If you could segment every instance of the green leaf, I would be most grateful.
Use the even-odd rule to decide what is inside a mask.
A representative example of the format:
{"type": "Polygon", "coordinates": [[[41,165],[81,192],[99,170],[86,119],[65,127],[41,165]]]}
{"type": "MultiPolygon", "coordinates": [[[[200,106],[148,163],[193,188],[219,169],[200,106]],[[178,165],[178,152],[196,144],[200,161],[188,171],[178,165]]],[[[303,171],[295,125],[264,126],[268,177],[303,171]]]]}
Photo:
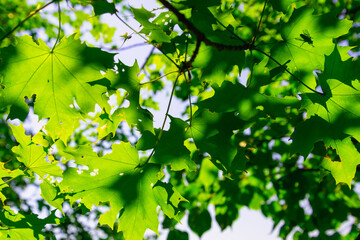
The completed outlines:
{"type": "Polygon", "coordinates": [[[65,200],[61,198],[57,198],[58,192],[59,194],[58,188],[55,188],[50,182],[51,179],[49,178],[45,178],[41,184],[40,183],[41,195],[45,201],[46,201],[52,206],[61,211],[63,215],[65,215],[62,208],[62,204],[64,201],[65,200]]]}
{"type": "Polygon", "coordinates": [[[107,86],[113,89],[117,89],[121,88],[127,91],[126,101],[127,99],[130,103],[130,106],[126,108],[118,108],[111,116],[106,112],[101,114],[95,121],[100,124],[97,130],[99,134],[98,139],[102,138],[110,133],[114,134],[120,123],[125,120],[131,128],[132,127],[136,126],[141,133],[145,131],[149,131],[154,133],[153,124],[153,117],[151,113],[147,110],[140,107],[140,89],[141,87],[140,82],[141,80],[138,76],[140,70],[138,65],[136,61],[133,66],[127,66],[120,62],[117,65],[118,73],[112,70],[107,72],[105,76],[111,83],[107,86]]]}
{"type": "Polygon", "coordinates": [[[190,152],[184,145],[186,128],[188,128],[188,124],[180,119],[176,118],[170,117],[171,121],[170,125],[170,129],[167,131],[163,131],[161,138],[155,150],[155,153],[150,162],[154,163],[165,164],[170,164],[172,170],[177,171],[185,169],[192,171],[196,170],[196,165],[190,158],[190,152]]]}
{"type": "Polygon", "coordinates": [[[100,70],[105,71],[107,67],[111,67],[113,62],[113,54],[106,53],[94,48],[90,48],[83,44],[72,35],[68,38],[63,38],[53,51],[40,39],[37,45],[30,36],[24,36],[18,39],[18,45],[1,49],[1,55],[2,61],[0,66],[0,70],[3,75],[2,88],[0,91],[0,105],[15,105],[27,110],[24,100],[25,96],[30,99],[35,94],[34,112],[41,118],[50,118],[45,128],[50,136],[54,139],[60,138],[66,143],[68,138],[73,132],[81,116],[80,112],[74,107],[70,107],[75,101],[83,113],[93,112],[97,103],[103,108],[110,109],[105,96],[106,88],[101,86],[92,86],[88,83],[102,78],[100,70]]]}
{"type": "Polygon", "coordinates": [[[189,238],[189,237],[187,232],[183,232],[176,229],[173,229],[172,231],[171,229],[168,235],[167,240],[171,240],[175,239],[180,240],[188,240],[189,238]]]}
{"type": "MultiPolygon", "coordinates": [[[[18,169],[16,169],[12,171],[4,167],[5,164],[1,162],[0,163],[0,191],[5,188],[10,186],[6,183],[8,183],[8,181],[13,179],[19,176],[24,175],[24,173],[22,170],[18,169]],[[10,180],[4,182],[4,180],[2,180],[8,178],[10,180]]],[[[5,197],[1,191],[0,194],[0,199],[4,206],[4,202],[6,199],[6,195],[5,197]]]]}
{"type": "Polygon", "coordinates": [[[201,167],[199,171],[199,181],[204,185],[205,189],[209,189],[216,181],[218,177],[218,172],[219,170],[215,166],[210,160],[209,158],[204,158],[201,164],[201,167]]]}
{"type": "Polygon", "coordinates": [[[192,8],[193,7],[207,7],[219,5],[221,1],[219,0],[199,0],[195,1],[189,0],[176,0],[172,2],[185,5],[192,8]]]}
{"type": "MultiPolygon", "coordinates": [[[[346,34],[352,26],[352,22],[346,19],[340,20],[333,13],[329,13],[321,15],[313,15],[313,9],[305,7],[295,9],[288,22],[281,22],[281,36],[283,40],[275,45],[271,50],[271,57],[272,57],[282,64],[290,61],[287,65],[291,71],[302,71],[307,74],[312,74],[313,69],[323,69],[324,55],[331,53],[334,47],[333,39],[346,34]]],[[[270,60],[268,64],[269,68],[279,67],[275,62],[270,60]]]]}
{"type": "Polygon", "coordinates": [[[213,113],[207,110],[198,110],[193,117],[193,119],[188,136],[193,138],[196,145],[201,153],[207,153],[211,155],[211,160],[219,169],[227,171],[230,173],[238,173],[245,170],[246,159],[244,157],[242,149],[237,147],[232,144],[231,137],[233,134],[233,130],[241,129],[244,126],[245,122],[236,117],[234,112],[226,113],[213,113]]]}
{"type": "Polygon", "coordinates": [[[355,138],[360,142],[360,126],[359,121],[360,117],[359,113],[360,109],[360,96],[359,91],[360,87],[360,83],[357,79],[360,71],[358,61],[353,61],[349,59],[343,62],[341,59],[338,49],[336,47],[333,52],[325,58],[325,69],[319,76],[319,83],[324,94],[306,93],[301,95],[304,108],[308,110],[308,117],[316,115],[322,118],[328,122],[337,126],[337,130],[345,133],[355,138]]]}
{"type": "Polygon", "coordinates": [[[318,127],[317,131],[314,129],[309,133],[318,137],[313,137],[311,143],[314,143],[319,140],[324,140],[327,146],[335,149],[342,162],[333,162],[329,160],[325,160],[323,166],[331,171],[337,183],[344,182],[351,186],[351,181],[354,176],[356,170],[356,166],[360,164],[359,153],[351,141],[350,136],[360,141],[360,125],[358,124],[360,117],[358,113],[360,110],[360,96],[359,92],[360,84],[357,79],[359,71],[358,62],[350,60],[342,61],[337,47],[330,55],[325,57],[325,67],[323,72],[319,76],[319,84],[324,94],[310,93],[302,94],[303,107],[308,110],[307,116],[319,122],[318,118],[323,119],[321,124],[311,124],[318,127]]]}
{"type": "Polygon", "coordinates": [[[150,28],[150,29],[154,27],[154,26],[150,21],[149,23],[149,19],[155,17],[155,14],[149,11],[143,7],[138,9],[137,8],[133,8],[131,9],[134,14],[135,19],[144,27],[146,28],[150,28]]]}
{"type": "Polygon", "coordinates": [[[172,190],[172,196],[166,191],[159,189],[157,174],[160,170],[159,166],[152,164],[148,164],[141,168],[139,167],[140,161],[136,149],[131,147],[130,143],[123,143],[114,145],[112,153],[99,157],[92,151],[91,147],[83,147],[65,152],[64,154],[75,159],[75,163],[86,166],[90,169],[80,171],[74,168],[68,168],[64,174],[64,179],[60,185],[63,192],[73,194],[72,201],[79,199],[90,209],[94,205],[98,205],[102,202],[109,202],[111,207],[109,211],[100,216],[99,223],[113,226],[119,212],[120,213],[118,230],[123,232],[125,239],[142,239],[145,231],[148,228],[158,233],[157,205],[164,207],[164,212],[174,218],[177,213],[176,209],[178,202],[183,199],[179,194],[172,190]],[[175,209],[170,209],[172,205],[175,209]]]}
{"type": "Polygon", "coordinates": [[[143,7],[141,9],[131,8],[132,13],[133,11],[134,17],[143,27],[144,28],[140,31],[147,35],[151,35],[149,37],[149,41],[152,42],[154,41],[158,43],[170,43],[171,41],[169,36],[165,33],[161,27],[149,21],[149,19],[154,17],[156,15],[155,14],[147,10],[143,7]]]}
{"type": "Polygon", "coordinates": [[[127,91],[128,95],[126,98],[130,101],[130,105],[139,106],[139,94],[141,86],[140,83],[141,80],[138,75],[140,74],[140,69],[136,60],[132,66],[128,66],[119,61],[116,65],[117,72],[110,70],[106,73],[104,77],[110,81],[110,88],[117,89],[121,88],[127,91]]]}
{"type": "Polygon", "coordinates": [[[238,82],[232,83],[225,81],[222,87],[214,86],[215,94],[214,96],[196,104],[202,108],[206,108],[213,112],[228,112],[237,111],[235,115],[244,120],[249,120],[262,115],[274,117],[286,116],[286,108],[291,107],[300,107],[300,101],[296,97],[288,96],[282,97],[270,96],[257,92],[256,89],[246,88],[238,82]]]}
{"type": "Polygon", "coordinates": [[[193,66],[202,70],[201,80],[206,82],[210,84],[216,84],[219,86],[221,86],[225,79],[225,76],[232,70],[235,65],[241,70],[245,61],[245,55],[244,51],[234,51],[218,50],[212,47],[202,44],[198,55],[193,64],[193,66]],[[218,60],[221,59],[221,61],[218,60]]]}
{"type": "Polygon", "coordinates": [[[18,214],[11,210],[9,206],[5,206],[0,212],[0,222],[3,224],[0,227],[0,239],[20,239],[24,240],[45,239],[45,237],[42,232],[46,224],[55,224],[55,223],[59,224],[60,222],[55,216],[55,210],[47,217],[43,219],[39,219],[37,215],[33,214],[28,215],[19,210],[18,214]]]}
{"type": "Polygon", "coordinates": [[[180,211],[181,211],[178,205],[182,201],[188,201],[184,198],[180,194],[171,184],[158,181],[154,187],[153,190],[155,198],[158,204],[161,208],[164,213],[170,218],[172,218],[179,222],[180,222],[182,216],[180,211]]]}
{"type": "Polygon", "coordinates": [[[271,0],[269,1],[270,3],[276,11],[280,11],[284,13],[284,15],[287,11],[290,5],[298,1],[295,0],[271,0]]]}
{"type": "Polygon", "coordinates": [[[195,207],[197,208],[192,209],[189,214],[188,221],[189,226],[191,229],[193,231],[200,237],[207,231],[211,228],[211,217],[209,213],[206,209],[202,209],[199,207],[195,207]]]}
{"type": "Polygon", "coordinates": [[[91,5],[93,6],[95,14],[95,16],[107,13],[113,14],[117,12],[116,11],[114,3],[110,3],[105,0],[98,0],[96,1],[92,1],[91,5]]]}
{"type": "Polygon", "coordinates": [[[239,210],[235,205],[234,203],[230,202],[227,203],[222,205],[216,205],[215,212],[216,216],[216,220],[222,230],[225,230],[227,227],[232,225],[235,220],[239,217],[239,210]]]}
{"type": "Polygon", "coordinates": [[[355,176],[356,171],[357,167],[360,163],[360,154],[356,148],[353,144],[350,137],[340,140],[335,140],[329,144],[333,148],[337,150],[337,154],[339,155],[341,162],[333,161],[329,158],[325,158],[322,163],[322,166],[331,172],[337,184],[341,182],[346,183],[351,189],[351,184],[352,180],[355,176]]]}
{"type": "MultiPolygon", "coordinates": [[[[18,160],[25,164],[26,168],[36,173],[42,177],[49,174],[49,175],[58,177],[62,176],[62,171],[59,166],[56,165],[56,162],[47,162],[45,158],[47,154],[42,146],[35,143],[29,135],[25,135],[25,131],[22,125],[18,126],[13,125],[9,124],[12,130],[14,136],[20,145],[12,148],[12,150],[17,156],[18,160]]],[[[48,157],[50,158],[50,154],[48,157]]]]}
{"type": "Polygon", "coordinates": [[[306,157],[313,150],[315,142],[323,141],[327,147],[335,149],[340,158],[340,161],[335,161],[335,159],[330,159],[329,157],[325,157],[322,163],[322,166],[331,172],[337,183],[342,182],[347,184],[351,189],[351,182],[355,174],[357,165],[360,164],[360,154],[352,143],[351,138],[338,129],[332,124],[317,116],[312,116],[311,118],[298,125],[291,137],[293,139],[292,152],[297,152],[306,157]]]}

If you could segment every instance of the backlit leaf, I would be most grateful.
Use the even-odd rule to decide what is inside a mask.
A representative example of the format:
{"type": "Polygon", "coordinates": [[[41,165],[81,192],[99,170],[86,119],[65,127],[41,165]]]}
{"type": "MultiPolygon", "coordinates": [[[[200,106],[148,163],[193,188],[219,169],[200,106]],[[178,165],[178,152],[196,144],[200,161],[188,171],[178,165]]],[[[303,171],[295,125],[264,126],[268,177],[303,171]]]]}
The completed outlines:
{"type": "MultiPolygon", "coordinates": [[[[11,180],[17,177],[18,176],[23,175],[24,173],[22,170],[18,169],[12,171],[4,167],[4,163],[0,162],[0,191],[5,188],[10,186],[7,184],[9,180],[11,180]],[[5,179],[8,178],[8,181],[4,181],[3,179],[5,179]]],[[[1,191],[0,194],[0,199],[3,204],[6,199],[6,195],[5,197],[1,191]]]]}
{"type": "Polygon", "coordinates": [[[141,239],[146,229],[150,229],[157,233],[158,232],[157,205],[163,206],[165,214],[167,214],[171,217],[176,218],[177,211],[170,206],[176,206],[183,198],[174,191],[168,195],[159,188],[157,174],[160,170],[158,165],[149,164],[142,167],[139,166],[140,162],[136,149],[131,147],[130,143],[124,143],[113,145],[113,152],[100,158],[94,153],[90,147],[83,147],[65,152],[65,155],[69,158],[74,158],[76,163],[87,166],[89,170],[78,170],[75,168],[69,168],[64,174],[64,179],[61,183],[62,192],[72,194],[72,201],[79,199],[90,209],[94,205],[98,205],[102,202],[109,202],[111,207],[109,211],[99,217],[100,224],[106,224],[112,227],[120,211],[118,230],[123,232],[125,239],[141,239]],[[175,200],[171,194],[175,194],[175,200]]]}
{"type": "Polygon", "coordinates": [[[62,176],[62,171],[58,165],[57,167],[56,163],[46,161],[47,154],[42,146],[37,144],[33,142],[31,136],[25,135],[25,131],[22,125],[18,126],[13,125],[9,124],[17,141],[21,145],[13,147],[12,151],[18,155],[18,160],[23,163],[28,169],[36,173],[42,177],[48,174],[52,176],[62,176]]]}
{"type": "Polygon", "coordinates": [[[1,54],[2,61],[0,66],[0,70],[3,75],[3,79],[1,83],[3,87],[0,91],[0,106],[9,105],[15,105],[24,109],[27,109],[24,99],[26,96],[29,100],[35,94],[34,112],[41,118],[51,118],[45,127],[49,135],[54,139],[61,138],[65,143],[78,123],[81,116],[74,106],[74,99],[83,113],[93,112],[96,104],[103,108],[109,108],[105,94],[107,88],[100,86],[92,86],[88,83],[102,78],[100,71],[112,66],[113,60],[113,54],[103,52],[98,49],[88,47],[84,44],[81,44],[80,40],[76,40],[74,34],[68,38],[63,38],[54,50],[50,49],[41,39],[37,45],[30,36],[25,36],[18,39],[17,45],[1,49],[1,54]]]}

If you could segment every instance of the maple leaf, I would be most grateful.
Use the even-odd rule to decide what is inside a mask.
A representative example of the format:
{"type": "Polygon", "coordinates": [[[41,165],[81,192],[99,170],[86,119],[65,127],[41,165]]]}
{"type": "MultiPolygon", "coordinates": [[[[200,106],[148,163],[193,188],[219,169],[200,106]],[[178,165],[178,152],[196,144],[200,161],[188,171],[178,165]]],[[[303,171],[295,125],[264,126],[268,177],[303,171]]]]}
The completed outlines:
{"type": "Polygon", "coordinates": [[[12,151],[17,155],[18,160],[24,164],[26,168],[36,173],[42,177],[48,174],[52,176],[56,176],[58,177],[62,175],[62,171],[59,166],[52,162],[47,162],[45,158],[47,154],[42,146],[33,141],[32,137],[28,135],[25,135],[25,131],[22,125],[18,126],[13,125],[9,124],[12,130],[14,136],[19,144],[19,146],[12,147],[12,151]]]}
{"type": "Polygon", "coordinates": [[[41,194],[41,195],[45,201],[46,200],[49,204],[57,209],[58,209],[65,215],[62,209],[62,204],[64,201],[64,199],[63,198],[59,198],[57,197],[59,193],[58,188],[54,187],[52,183],[51,185],[51,178],[47,177],[48,178],[44,178],[42,183],[40,184],[41,194]]]}
{"type": "MultiPolygon", "coordinates": [[[[313,15],[313,9],[306,6],[298,9],[295,9],[288,22],[281,22],[281,36],[283,40],[275,45],[271,50],[271,56],[282,64],[288,62],[287,66],[293,71],[300,71],[304,74],[312,75],[312,71],[315,69],[323,69],[324,55],[326,54],[330,54],[334,46],[333,39],[346,34],[352,26],[352,22],[346,19],[340,20],[332,13],[329,13],[321,15],[313,15]]],[[[270,60],[267,66],[271,69],[278,66],[275,62],[270,60]]],[[[301,76],[304,82],[308,81],[306,78],[311,76],[301,76]]]]}
{"type": "Polygon", "coordinates": [[[100,71],[112,66],[113,60],[113,54],[106,53],[94,48],[90,48],[76,40],[74,35],[67,38],[63,38],[55,48],[51,49],[40,39],[37,45],[30,36],[25,35],[17,40],[17,45],[1,49],[1,55],[2,61],[0,66],[0,70],[3,75],[2,83],[2,88],[0,91],[0,106],[13,105],[23,109],[27,109],[24,99],[26,97],[30,99],[35,95],[34,111],[41,118],[50,118],[45,128],[50,136],[54,139],[60,138],[66,143],[67,139],[73,132],[81,116],[80,112],[87,113],[95,111],[95,105],[98,104],[103,108],[109,109],[110,107],[104,94],[107,91],[105,87],[100,85],[92,86],[89,83],[102,78],[100,71]],[[75,107],[69,107],[74,104],[74,99],[81,110],[78,112],[75,107]]]}
{"type": "MultiPolygon", "coordinates": [[[[154,163],[165,164],[169,164],[172,170],[177,171],[185,169],[192,171],[196,170],[196,165],[190,158],[190,151],[184,146],[184,142],[186,139],[186,129],[188,126],[188,124],[182,120],[177,118],[170,117],[171,120],[170,125],[170,129],[167,131],[163,131],[159,142],[155,150],[155,155],[151,158],[150,162],[154,163]]],[[[155,134],[158,135],[159,131],[155,134]]]]}
{"type": "MultiPolygon", "coordinates": [[[[359,92],[360,84],[358,80],[359,70],[358,63],[349,59],[342,61],[337,46],[330,55],[325,57],[325,64],[324,71],[319,74],[319,85],[324,93],[307,93],[301,94],[303,104],[302,107],[307,110],[307,117],[310,119],[306,121],[306,127],[299,125],[294,132],[294,141],[302,128],[308,135],[308,139],[305,144],[307,149],[305,152],[309,153],[312,144],[320,140],[324,140],[326,146],[336,149],[342,162],[333,162],[329,160],[322,165],[326,168],[329,169],[337,182],[345,182],[350,186],[351,180],[354,176],[356,170],[356,166],[360,163],[360,155],[351,141],[350,136],[360,141],[360,126],[359,122],[360,116],[358,113],[360,110],[360,96],[359,92]],[[316,125],[317,129],[314,129],[316,125]]],[[[304,138],[301,142],[305,142],[304,138]]]]}
{"type": "Polygon", "coordinates": [[[109,81],[108,88],[113,89],[123,89],[127,91],[126,99],[130,102],[129,106],[116,109],[111,115],[105,111],[96,118],[93,122],[99,123],[98,132],[98,139],[100,139],[111,133],[114,135],[119,125],[122,121],[126,121],[130,127],[136,126],[141,133],[146,130],[154,133],[153,122],[153,115],[148,111],[140,106],[140,91],[141,87],[138,75],[140,71],[139,67],[136,61],[132,66],[127,66],[120,62],[116,64],[118,72],[111,70],[106,73],[104,77],[109,81]]]}
{"type": "Polygon", "coordinates": [[[3,224],[0,227],[0,239],[21,239],[25,240],[42,239],[46,239],[42,232],[46,224],[58,224],[61,222],[57,219],[55,215],[55,211],[52,211],[50,215],[44,219],[40,219],[34,214],[26,214],[20,210],[17,214],[12,210],[11,210],[9,206],[5,206],[0,212],[0,222],[3,224]]]}
{"type": "Polygon", "coordinates": [[[205,81],[210,84],[210,85],[214,83],[221,86],[225,79],[225,76],[232,70],[235,65],[237,65],[239,69],[242,69],[245,61],[245,55],[244,51],[232,51],[218,50],[208,46],[202,43],[198,56],[195,60],[193,64],[194,67],[202,69],[202,73],[201,77],[202,81],[205,81]],[[224,61],[219,61],[220,58],[224,61]]]}
{"type": "Polygon", "coordinates": [[[93,6],[94,10],[95,16],[108,13],[112,14],[116,13],[116,9],[114,3],[115,2],[110,3],[105,0],[99,0],[95,1],[91,1],[91,5],[93,6]]]}
{"type": "MultiPolygon", "coordinates": [[[[80,174],[76,168],[68,168],[64,174],[64,179],[60,185],[63,192],[68,193],[72,193],[72,201],[79,199],[90,209],[94,204],[98,205],[102,202],[109,202],[111,207],[109,211],[99,217],[100,224],[106,224],[112,227],[120,211],[118,230],[123,232],[125,239],[142,239],[144,232],[148,228],[158,233],[157,205],[160,205],[166,214],[171,218],[177,219],[177,204],[184,199],[177,193],[175,189],[171,191],[165,189],[162,185],[167,184],[159,182],[157,175],[160,170],[160,165],[148,164],[140,168],[140,162],[137,150],[131,147],[131,143],[114,144],[112,153],[99,157],[92,150],[90,146],[83,146],[77,149],[71,150],[67,150],[63,153],[70,158],[74,158],[76,163],[87,166],[89,170],[81,170],[80,174]]],[[[167,188],[171,188],[168,184],[167,188]]]]}
{"type": "Polygon", "coordinates": [[[296,107],[300,104],[299,100],[292,96],[278,97],[274,96],[270,96],[260,93],[255,89],[251,88],[247,88],[238,82],[233,83],[225,81],[222,87],[213,86],[215,93],[213,97],[204,100],[196,104],[201,108],[206,108],[213,112],[229,112],[236,111],[236,115],[243,120],[250,120],[255,119],[262,115],[274,117],[286,116],[286,107],[296,107]]]}
{"type": "MultiPolygon", "coordinates": [[[[24,175],[24,172],[22,170],[18,169],[16,169],[12,171],[4,167],[5,163],[0,162],[0,191],[3,189],[10,186],[7,183],[7,181],[5,182],[2,180],[6,178],[13,179],[18,176],[23,175],[24,175]]],[[[4,205],[4,201],[6,200],[6,197],[0,192],[0,199],[4,205]]]]}
{"type": "Polygon", "coordinates": [[[224,113],[213,113],[208,110],[198,110],[195,114],[189,131],[187,132],[188,136],[193,138],[196,145],[202,153],[207,153],[211,155],[212,162],[219,168],[229,172],[230,173],[237,173],[245,170],[246,160],[242,149],[237,147],[232,144],[231,137],[233,134],[233,130],[241,129],[245,124],[245,122],[237,118],[234,112],[224,113]]]}
{"type": "Polygon", "coordinates": [[[170,38],[163,30],[160,26],[149,21],[149,19],[154,17],[156,15],[155,14],[147,10],[143,7],[138,9],[136,8],[130,8],[134,15],[134,17],[143,27],[143,28],[140,33],[146,33],[144,34],[149,35],[149,42],[156,41],[154,42],[165,43],[169,43],[171,42],[170,38]]]}
{"type": "Polygon", "coordinates": [[[327,147],[335,149],[340,158],[340,161],[334,161],[326,156],[321,164],[326,169],[330,171],[337,183],[342,182],[347,184],[351,189],[351,182],[355,174],[357,165],[360,164],[360,154],[352,142],[351,137],[345,134],[334,125],[317,116],[313,116],[304,122],[298,125],[291,137],[293,141],[291,148],[292,153],[297,152],[306,157],[310,154],[313,149],[316,142],[323,141],[327,147]]]}
{"type": "Polygon", "coordinates": [[[329,56],[325,56],[325,67],[323,72],[319,76],[319,84],[324,94],[310,93],[301,94],[303,104],[302,105],[308,112],[308,117],[315,115],[317,115],[330,123],[336,124],[337,128],[360,141],[360,126],[359,121],[360,115],[358,114],[360,110],[360,95],[359,91],[360,87],[360,83],[357,79],[360,72],[360,68],[358,63],[349,59],[343,62],[337,47],[333,51],[329,56]]]}

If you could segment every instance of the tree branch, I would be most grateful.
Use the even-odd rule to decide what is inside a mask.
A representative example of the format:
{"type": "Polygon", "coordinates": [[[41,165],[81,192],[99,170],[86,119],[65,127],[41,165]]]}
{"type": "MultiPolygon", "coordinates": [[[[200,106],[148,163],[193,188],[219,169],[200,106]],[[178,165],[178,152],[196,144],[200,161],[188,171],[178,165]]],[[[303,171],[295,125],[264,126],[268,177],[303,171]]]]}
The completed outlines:
{"type": "Polygon", "coordinates": [[[5,34],[5,35],[0,38],[0,42],[2,41],[10,35],[18,28],[22,25],[29,19],[37,13],[45,8],[56,1],[57,0],[54,0],[50,2],[42,6],[43,7],[38,8],[32,12],[30,14],[11,30],[5,34]]]}
{"type": "Polygon", "coordinates": [[[58,30],[58,34],[55,42],[53,48],[52,46],[51,52],[53,52],[58,43],[60,39],[61,31],[61,11],[60,4],[61,3],[57,2],[58,10],[58,19],[59,23],[58,30]]]}
{"type": "Polygon", "coordinates": [[[149,163],[151,158],[154,154],[156,149],[157,148],[162,136],[163,131],[165,126],[166,121],[168,117],[171,104],[175,90],[178,79],[180,77],[181,73],[182,72],[179,72],[174,82],[170,97],[165,115],[162,126],[160,130],[159,134],[154,147],[146,161],[141,165],[140,166],[140,163],[138,167],[142,167],[149,163]]]}
{"type": "Polygon", "coordinates": [[[191,32],[193,32],[199,42],[204,42],[206,45],[211,46],[219,50],[223,50],[238,51],[252,49],[252,45],[247,43],[246,43],[242,45],[227,45],[219,43],[214,42],[208,39],[205,35],[205,34],[195,27],[193,23],[191,22],[171,4],[168,1],[164,0],[159,0],[162,4],[177,16],[178,20],[184,24],[191,32]]]}

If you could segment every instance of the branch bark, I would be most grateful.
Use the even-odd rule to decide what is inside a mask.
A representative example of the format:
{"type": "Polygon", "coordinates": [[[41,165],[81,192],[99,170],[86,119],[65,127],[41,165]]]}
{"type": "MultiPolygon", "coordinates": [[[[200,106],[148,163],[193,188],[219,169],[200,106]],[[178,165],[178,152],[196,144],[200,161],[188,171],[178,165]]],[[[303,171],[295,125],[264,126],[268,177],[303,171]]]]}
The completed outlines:
{"type": "Polygon", "coordinates": [[[189,31],[193,32],[196,37],[198,42],[204,42],[206,45],[211,46],[219,50],[239,51],[252,49],[253,45],[246,43],[242,45],[227,45],[219,43],[214,42],[208,39],[205,34],[195,27],[193,23],[186,18],[179,10],[175,8],[172,4],[165,0],[159,0],[162,4],[177,16],[178,20],[184,24],[189,31]]]}

